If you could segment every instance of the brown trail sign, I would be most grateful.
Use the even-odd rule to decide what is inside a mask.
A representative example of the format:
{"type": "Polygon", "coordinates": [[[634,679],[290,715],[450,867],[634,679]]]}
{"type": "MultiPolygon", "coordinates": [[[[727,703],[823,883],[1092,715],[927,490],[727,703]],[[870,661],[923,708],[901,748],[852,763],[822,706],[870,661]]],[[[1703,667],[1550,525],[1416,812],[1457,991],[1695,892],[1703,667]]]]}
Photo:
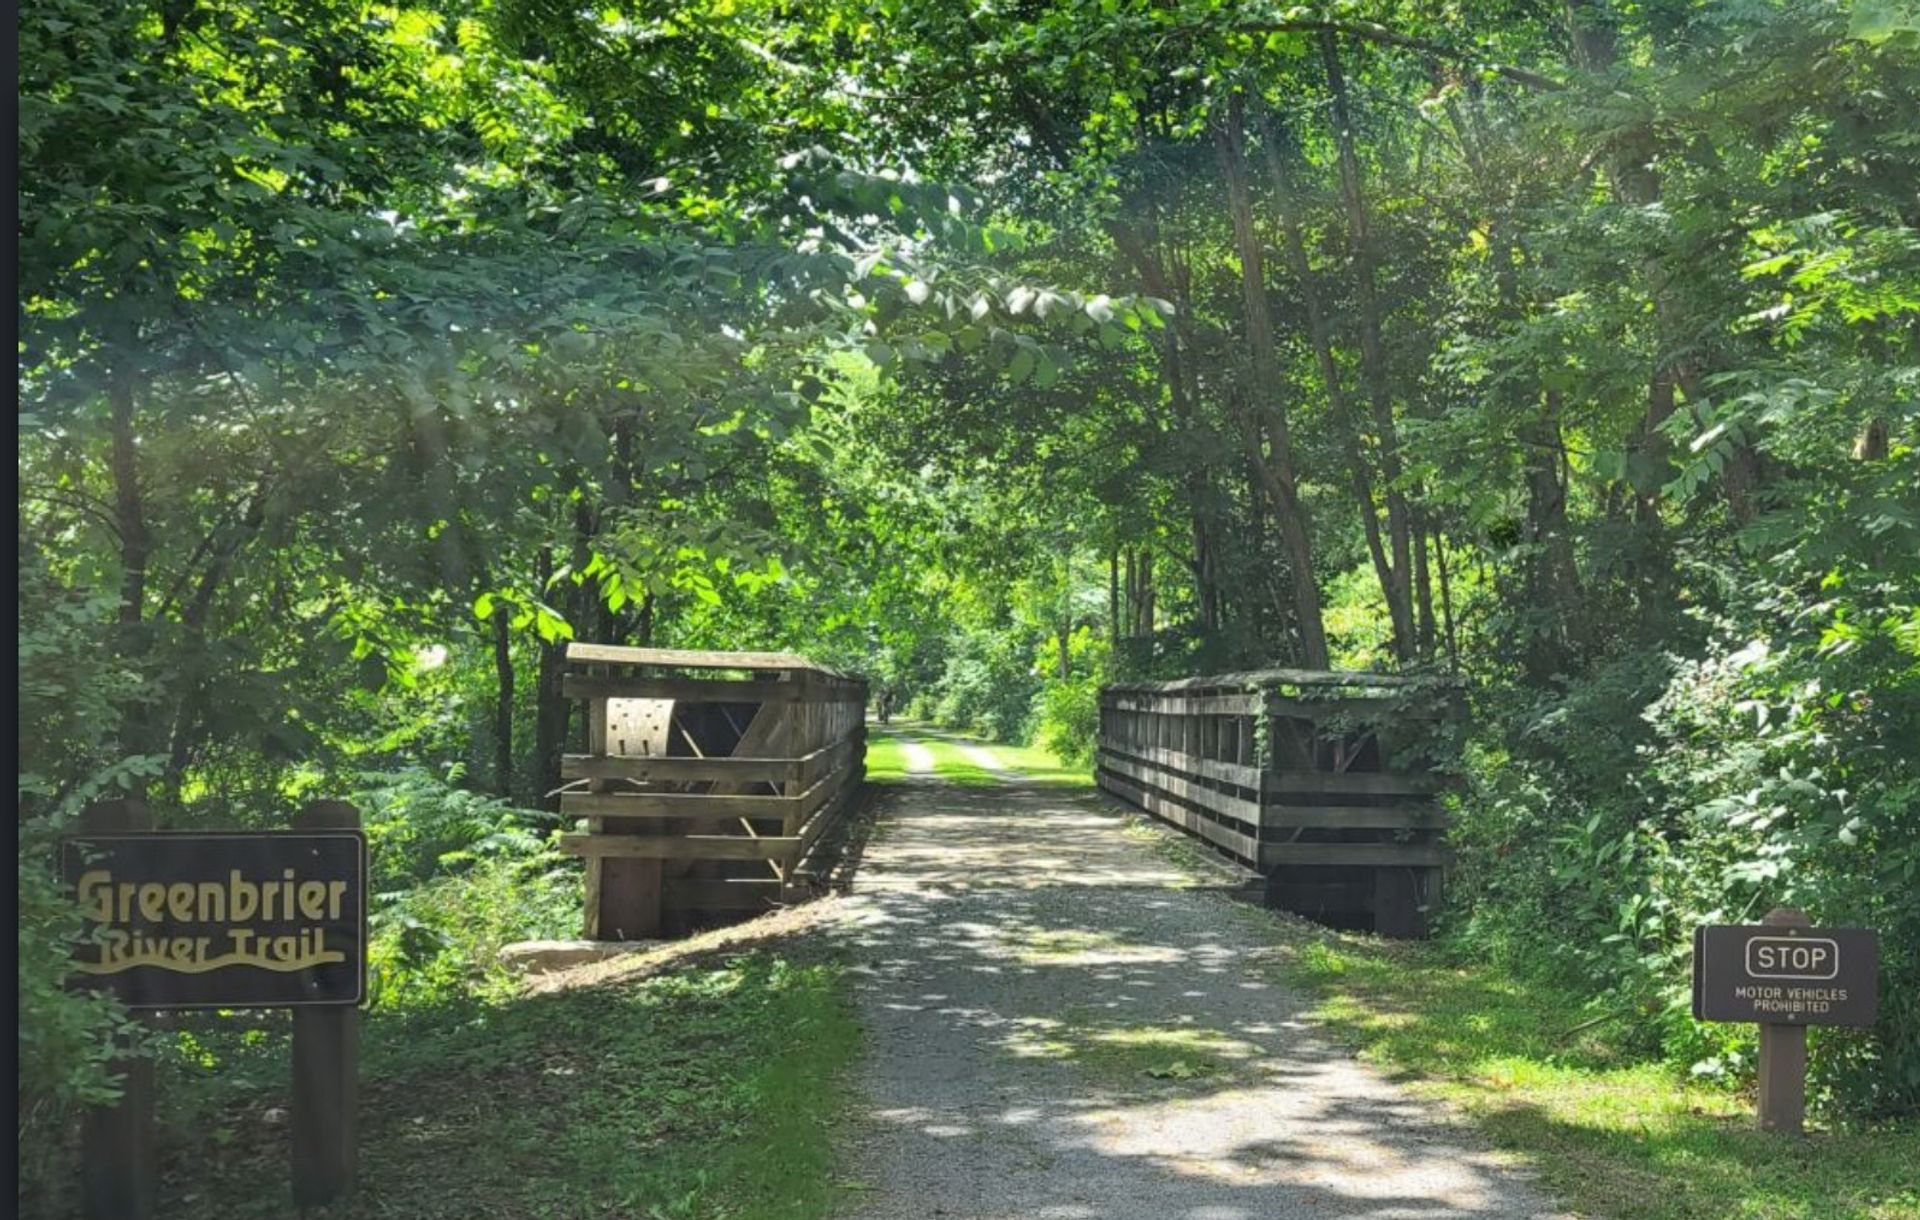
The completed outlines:
{"type": "Polygon", "coordinates": [[[1876,934],[1868,929],[1814,929],[1803,912],[1781,907],[1769,913],[1762,925],[1707,926],[1696,929],[1693,969],[1693,1014],[1698,1021],[1760,1022],[1759,1117],[1763,1129],[1800,1133],[1804,1122],[1807,1025],[1870,1026],[1877,1015],[1878,947],[1876,934]]]}
{"type": "MultiPolygon", "coordinates": [[[[347,1193],[355,1176],[358,1009],[366,994],[367,851],[358,813],[350,804],[317,801],[297,814],[295,832],[151,832],[143,804],[124,801],[95,807],[82,816],[83,833],[61,845],[62,871],[92,929],[76,948],[69,987],[110,992],[135,1011],[275,1007],[293,1008],[293,1199],[299,1207],[324,1203],[347,1193]]],[[[122,1097],[116,1104],[91,1110],[83,1124],[83,1204],[88,1220],[143,1220],[155,1208],[152,1060],[128,1052],[121,1060],[122,1097]]]]}

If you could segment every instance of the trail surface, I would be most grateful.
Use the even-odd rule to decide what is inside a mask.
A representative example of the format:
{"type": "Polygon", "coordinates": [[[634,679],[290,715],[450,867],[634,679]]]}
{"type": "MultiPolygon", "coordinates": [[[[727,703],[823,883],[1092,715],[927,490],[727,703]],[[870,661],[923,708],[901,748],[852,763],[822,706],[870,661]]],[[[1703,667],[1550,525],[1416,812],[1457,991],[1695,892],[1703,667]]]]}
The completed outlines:
{"type": "Polygon", "coordinates": [[[911,778],[888,792],[836,934],[846,940],[870,1050],[859,1082],[865,1106],[842,1155],[847,1220],[1389,1220],[1548,1217],[1556,1214],[1523,1178],[1378,1073],[1321,1039],[1303,1020],[1304,1000],[1271,980],[1257,919],[1128,835],[1115,806],[1088,792],[1033,786],[1015,776],[999,787],[957,787],[930,776],[911,778]]]}

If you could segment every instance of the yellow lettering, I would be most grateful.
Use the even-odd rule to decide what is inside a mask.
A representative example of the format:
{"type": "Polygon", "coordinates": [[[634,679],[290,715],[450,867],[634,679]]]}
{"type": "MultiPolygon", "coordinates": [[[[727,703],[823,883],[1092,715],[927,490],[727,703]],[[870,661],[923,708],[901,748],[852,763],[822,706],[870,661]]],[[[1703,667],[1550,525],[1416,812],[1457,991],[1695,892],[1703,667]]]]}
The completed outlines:
{"type": "Polygon", "coordinates": [[[333,881],[328,884],[329,897],[328,918],[337,921],[341,918],[345,891],[347,887],[347,883],[343,881],[333,881]]]}
{"type": "Polygon", "coordinates": [[[198,887],[198,921],[203,922],[225,922],[226,892],[217,882],[201,882],[198,887]]]}
{"type": "Polygon", "coordinates": [[[257,885],[243,880],[238,870],[231,870],[229,880],[229,887],[231,891],[231,906],[229,914],[233,922],[245,922],[251,920],[257,912],[260,901],[260,891],[257,885]]]}
{"type": "Polygon", "coordinates": [[[176,883],[168,888],[167,908],[175,921],[188,922],[194,919],[195,886],[190,883],[176,883]]]}
{"type": "Polygon", "coordinates": [[[77,888],[79,902],[86,918],[102,923],[111,922],[112,916],[111,873],[105,870],[92,870],[81,874],[77,888]]]}
{"type": "Polygon", "coordinates": [[[134,897],[138,888],[135,884],[122,882],[117,888],[119,898],[117,922],[128,923],[132,922],[134,897]]]}
{"type": "Polygon", "coordinates": [[[317,920],[323,918],[326,889],[326,883],[308,880],[299,886],[299,905],[301,917],[308,920],[317,920]]]}
{"type": "Polygon", "coordinates": [[[163,921],[165,913],[166,885],[158,883],[146,883],[139,887],[138,902],[140,914],[143,920],[150,923],[157,923],[163,921]]]}

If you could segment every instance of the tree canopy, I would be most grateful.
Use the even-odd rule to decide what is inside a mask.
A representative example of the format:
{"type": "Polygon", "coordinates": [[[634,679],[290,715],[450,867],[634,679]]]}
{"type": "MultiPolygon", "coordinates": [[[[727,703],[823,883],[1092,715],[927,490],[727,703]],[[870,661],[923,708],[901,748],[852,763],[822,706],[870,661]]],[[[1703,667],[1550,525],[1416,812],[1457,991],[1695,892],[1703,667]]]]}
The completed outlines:
{"type": "MultiPolygon", "coordinates": [[[[136,791],[178,826],[272,821],[290,800],[412,771],[542,810],[579,724],[558,682],[566,640],[794,650],[867,674],[929,715],[1089,758],[1099,683],[1280,664],[1454,673],[1475,707],[1450,932],[1479,952],[1586,974],[1611,1005],[1649,1013],[1649,1049],[1705,1074],[1741,1072],[1741,1035],[1690,1021],[1682,966],[1690,927],[1788,902],[1883,931],[1890,975],[1920,975],[1920,11],[1905,0],[1223,3],[1218,0],[556,4],[541,0],[151,0],[110,6],[31,0],[19,15],[21,886],[50,944],[71,924],[46,871],[45,844],[88,799],[136,791]]],[[[1907,993],[1872,1032],[1831,1031],[1815,1056],[1830,1105],[1880,1115],[1920,1108],[1920,996],[1907,993]]],[[[53,1052],[22,1092],[72,1102],[98,1089],[98,1022],[68,1013],[35,1027],[53,1052]]]]}

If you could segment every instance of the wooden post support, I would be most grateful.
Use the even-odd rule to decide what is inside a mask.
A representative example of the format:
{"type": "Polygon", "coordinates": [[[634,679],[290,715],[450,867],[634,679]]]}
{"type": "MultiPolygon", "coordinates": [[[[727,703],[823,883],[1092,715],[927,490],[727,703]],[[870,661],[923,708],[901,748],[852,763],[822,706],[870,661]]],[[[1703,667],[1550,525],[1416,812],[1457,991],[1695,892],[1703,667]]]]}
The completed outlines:
{"type": "MultiPolygon", "coordinates": [[[[1762,1022],[1759,1027],[1758,1098],[1759,1124],[1763,1130],[1801,1135],[1804,1127],[1807,1060],[1807,1028],[1800,1024],[1762,1022]]],[[[1763,917],[1762,924],[1778,927],[1809,927],[1812,922],[1804,912],[1789,908],[1776,908],[1763,917]]]]}
{"type": "MultiPolygon", "coordinates": [[[[124,1046],[117,1062],[122,1097],[113,1105],[89,1108],[83,1116],[81,1161],[83,1214],[87,1220],[147,1220],[154,1215],[157,1191],[157,1168],[154,1119],[155,1093],[153,1060],[124,1046]]],[[[151,816],[143,801],[127,799],[95,804],[82,812],[80,822],[82,831],[103,832],[148,829],[151,825],[151,816]]]]}
{"type": "MultiPolygon", "coordinates": [[[[300,1005],[293,1009],[292,1082],[292,1182],[295,1205],[301,1208],[324,1205],[350,1193],[357,1173],[358,1064],[360,1013],[356,1005],[300,1005]]],[[[320,801],[309,804],[293,818],[296,829],[359,829],[361,816],[351,803],[320,801]]]]}

